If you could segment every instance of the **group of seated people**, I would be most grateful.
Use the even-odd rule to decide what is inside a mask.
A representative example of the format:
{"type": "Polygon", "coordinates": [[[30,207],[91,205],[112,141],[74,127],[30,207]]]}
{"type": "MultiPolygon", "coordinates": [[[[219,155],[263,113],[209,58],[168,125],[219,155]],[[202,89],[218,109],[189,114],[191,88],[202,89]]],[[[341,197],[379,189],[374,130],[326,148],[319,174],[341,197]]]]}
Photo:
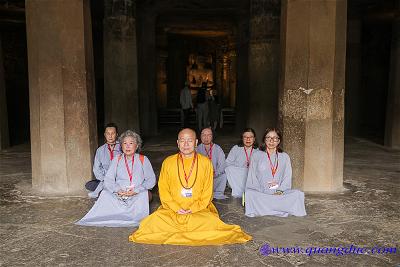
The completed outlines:
{"type": "Polygon", "coordinates": [[[90,191],[89,196],[98,199],[88,213],[75,224],[91,226],[126,227],[139,227],[128,239],[133,242],[150,244],[197,245],[212,245],[242,243],[251,240],[251,236],[242,231],[239,225],[229,225],[221,221],[212,199],[226,199],[225,190],[228,182],[232,190],[232,197],[244,199],[245,215],[251,217],[269,215],[285,217],[289,215],[305,216],[304,193],[298,190],[291,190],[292,169],[289,156],[280,149],[281,133],[276,129],[267,129],[263,137],[263,143],[258,149],[254,129],[248,128],[243,131],[241,141],[231,149],[227,158],[219,145],[213,143],[213,133],[210,127],[201,130],[201,144],[197,145],[196,132],[188,128],[180,131],[177,138],[178,153],[171,155],[163,161],[158,183],[159,194],[161,205],[156,211],[149,215],[149,201],[151,197],[151,189],[156,185],[156,177],[150,162],[146,156],[139,154],[142,143],[140,136],[131,130],[124,132],[117,141],[117,125],[107,124],[104,135],[107,142],[97,149],[93,169],[96,179],[87,183],[86,188],[90,191]]]}

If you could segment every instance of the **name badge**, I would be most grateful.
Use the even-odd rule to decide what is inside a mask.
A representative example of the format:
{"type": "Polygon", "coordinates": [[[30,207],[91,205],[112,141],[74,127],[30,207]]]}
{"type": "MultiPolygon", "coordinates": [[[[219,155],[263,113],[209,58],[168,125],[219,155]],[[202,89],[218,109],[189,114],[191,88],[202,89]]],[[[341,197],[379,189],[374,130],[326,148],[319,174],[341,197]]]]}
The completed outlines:
{"type": "Polygon", "coordinates": [[[269,189],[276,189],[280,186],[276,184],[277,185],[268,184],[269,189]]]}
{"type": "Polygon", "coordinates": [[[182,196],[188,198],[188,197],[192,197],[192,188],[188,189],[184,188],[182,188],[181,193],[182,196]]]}

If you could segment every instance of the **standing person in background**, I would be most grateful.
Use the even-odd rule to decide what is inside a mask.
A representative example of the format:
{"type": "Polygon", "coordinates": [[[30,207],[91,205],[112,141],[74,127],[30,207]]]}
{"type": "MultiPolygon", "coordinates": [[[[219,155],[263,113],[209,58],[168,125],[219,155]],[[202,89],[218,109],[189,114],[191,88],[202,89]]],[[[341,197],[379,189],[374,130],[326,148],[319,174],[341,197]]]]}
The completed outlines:
{"type": "Polygon", "coordinates": [[[207,90],[207,83],[203,82],[201,87],[199,89],[197,95],[197,115],[198,127],[198,131],[201,131],[203,128],[208,127],[208,111],[207,90]]]}
{"type": "Polygon", "coordinates": [[[213,131],[216,131],[219,121],[220,111],[220,107],[218,95],[216,90],[210,90],[210,95],[208,99],[209,111],[209,119],[210,125],[213,131]]]}
{"type": "Polygon", "coordinates": [[[95,176],[95,180],[92,180],[86,183],[85,188],[91,192],[87,193],[90,198],[97,198],[99,194],[103,189],[104,183],[104,178],[107,172],[112,160],[120,154],[121,150],[119,142],[117,141],[118,131],[117,125],[113,123],[108,123],[105,127],[104,135],[106,143],[99,147],[96,151],[93,167],[93,172],[95,176]]]}
{"type": "Polygon", "coordinates": [[[184,87],[181,91],[180,96],[180,101],[181,107],[183,114],[183,127],[186,128],[189,126],[189,118],[190,112],[193,108],[192,96],[190,91],[188,87],[188,82],[185,82],[185,86],[184,87]]]}

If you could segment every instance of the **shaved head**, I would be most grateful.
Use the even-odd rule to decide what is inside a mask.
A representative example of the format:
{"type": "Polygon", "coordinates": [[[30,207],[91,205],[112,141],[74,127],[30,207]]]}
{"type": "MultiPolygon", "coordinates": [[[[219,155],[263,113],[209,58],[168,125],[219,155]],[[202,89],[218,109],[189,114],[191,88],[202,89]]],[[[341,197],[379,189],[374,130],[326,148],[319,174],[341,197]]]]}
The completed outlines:
{"type": "Polygon", "coordinates": [[[181,130],[178,134],[178,139],[179,139],[181,135],[186,134],[193,134],[194,138],[196,138],[196,133],[193,129],[189,128],[185,128],[181,130]]]}
{"type": "Polygon", "coordinates": [[[198,140],[196,139],[196,135],[195,131],[189,128],[184,128],[186,129],[182,129],[178,134],[178,137],[177,144],[181,154],[185,157],[190,157],[194,154],[195,148],[197,145],[198,140]]]}

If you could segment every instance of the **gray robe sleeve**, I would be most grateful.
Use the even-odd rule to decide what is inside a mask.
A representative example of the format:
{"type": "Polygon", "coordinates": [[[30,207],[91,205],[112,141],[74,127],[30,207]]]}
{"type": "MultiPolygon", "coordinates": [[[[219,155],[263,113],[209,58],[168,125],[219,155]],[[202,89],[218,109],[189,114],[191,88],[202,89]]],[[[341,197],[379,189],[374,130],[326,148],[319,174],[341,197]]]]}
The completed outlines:
{"type": "Polygon", "coordinates": [[[108,191],[112,193],[116,192],[117,185],[116,184],[116,177],[117,173],[118,161],[119,156],[115,157],[117,158],[114,158],[104,178],[104,188],[108,191]]]}
{"type": "Polygon", "coordinates": [[[251,158],[250,162],[247,180],[246,183],[246,189],[250,189],[258,191],[263,192],[263,188],[259,181],[257,177],[257,169],[259,160],[259,156],[260,155],[256,154],[251,158]]]}
{"type": "Polygon", "coordinates": [[[256,151],[256,152],[252,157],[250,161],[248,176],[246,184],[246,189],[250,189],[258,191],[263,193],[273,195],[276,191],[276,189],[270,189],[268,188],[267,179],[262,176],[259,172],[258,170],[260,165],[265,164],[265,162],[263,162],[263,157],[265,152],[261,151],[256,151]]]}
{"type": "Polygon", "coordinates": [[[146,190],[150,190],[155,186],[156,180],[155,174],[153,170],[152,166],[149,160],[145,155],[144,157],[144,161],[142,166],[143,176],[143,183],[135,187],[134,190],[135,193],[139,193],[146,190]]]}
{"type": "Polygon", "coordinates": [[[230,151],[226,159],[225,164],[225,168],[229,167],[230,166],[235,166],[236,159],[237,155],[237,150],[238,146],[235,145],[230,151]]]}
{"type": "Polygon", "coordinates": [[[102,164],[100,159],[101,155],[100,155],[102,146],[101,148],[100,146],[96,151],[93,167],[93,172],[97,180],[103,181],[105,176],[106,172],[102,164]]]}
{"type": "Polygon", "coordinates": [[[216,149],[217,162],[215,170],[215,177],[217,177],[224,173],[225,171],[225,155],[221,147],[217,146],[216,149]]]}
{"type": "Polygon", "coordinates": [[[290,158],[286,153],[282,154],[285,156],[285,163],[284,170],[283,174],[281,178],[281,182],[278,189],[283,191],[288,190],[292,188],[292,170],[290,158]]]}

